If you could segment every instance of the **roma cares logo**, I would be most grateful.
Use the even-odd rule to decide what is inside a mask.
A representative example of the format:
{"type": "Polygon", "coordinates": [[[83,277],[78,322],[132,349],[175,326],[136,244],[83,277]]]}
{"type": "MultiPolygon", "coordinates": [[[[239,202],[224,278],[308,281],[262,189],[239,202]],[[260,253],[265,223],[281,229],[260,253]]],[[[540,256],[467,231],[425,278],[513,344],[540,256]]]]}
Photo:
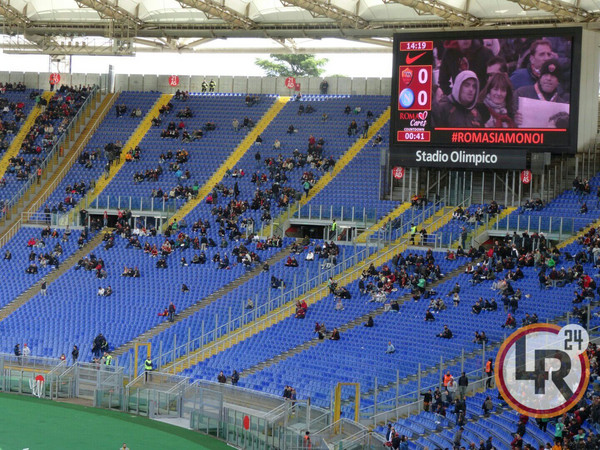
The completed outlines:
{"type": "Polygon", "coordinates": [[[590,368],[586,351],[589,341],[588,332],[582,327],[574,324],[563,327],[551,324],[534,324],[516,330],[502,345],[496,357],[495,381],[501,395],[512,408],[525,415],[536,418],[549,418],[559,416],[574,407],[584,395],[589,382],[590,368]]]}

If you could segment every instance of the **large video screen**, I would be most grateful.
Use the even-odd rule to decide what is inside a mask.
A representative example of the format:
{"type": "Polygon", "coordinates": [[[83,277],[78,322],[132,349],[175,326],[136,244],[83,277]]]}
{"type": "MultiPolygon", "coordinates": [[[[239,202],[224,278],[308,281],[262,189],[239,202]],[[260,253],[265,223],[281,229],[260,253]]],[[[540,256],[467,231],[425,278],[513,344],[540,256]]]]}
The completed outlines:
{"type": "Polygon", "coordinates": [[[562,152],[575,152],[576,147],[581,30],[576,28],[519,30],[496,30],[441,33],[421,33],[399,34],[394,36],[394,70],[393,77],[391,139],[392,151],[420,148],[425,150],[459,148],[471,153],[476,149],[517,149],[562,152]]]}

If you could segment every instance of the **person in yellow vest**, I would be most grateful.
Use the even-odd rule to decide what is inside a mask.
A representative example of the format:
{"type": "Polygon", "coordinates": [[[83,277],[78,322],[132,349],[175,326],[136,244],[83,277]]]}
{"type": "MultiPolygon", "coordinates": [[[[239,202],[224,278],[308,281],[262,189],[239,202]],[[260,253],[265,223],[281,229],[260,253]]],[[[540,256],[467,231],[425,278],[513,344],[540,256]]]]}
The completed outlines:
{"type": "Polygon", "coordinates": [[[111,353],[105,352],[104,355],[104,364],[107,366],[111,366],[112,364],[112,359],[113,359],[112,355],[109,354],[111,353]]]}
{"type": "Polygon", "coordinates": [[[146,382],[151,381],[151,373],[154,369],[152,361],[149,355],[145,360],[144,364],[145,376],[145,380],[146,382]]]}
{"type": "Polygon", "coordinates": [[[335,238],[337,229],[337,224],[335,219],[333,219],[333,221],[330,227],[330,239],[335,238]]]}
{"type": "Polygon", "coordinates": [[[414,245],[415,243],[415,236],[417,232],[417,226],[413,224],[411,224],[410,232],[411,234],[411,244],[414,245]]]}

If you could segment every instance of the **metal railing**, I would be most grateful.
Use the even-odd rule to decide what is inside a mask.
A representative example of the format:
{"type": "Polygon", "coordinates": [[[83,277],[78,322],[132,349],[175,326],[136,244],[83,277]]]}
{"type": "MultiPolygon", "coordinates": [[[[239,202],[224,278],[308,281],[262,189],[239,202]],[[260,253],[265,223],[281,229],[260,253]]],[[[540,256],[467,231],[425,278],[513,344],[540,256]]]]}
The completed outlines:
{"type": "Polygon", "coordinates": [[[125,209],[133,211],[148,212],[166,212],[172,215],[178,210],[177,199],[151,198],[124,196],[101,195],[89,202],[87,197],[83,199],[85,209],[125,209]]]}
{"type": "MultiPolygon", "coordinates": [[[[385,241],[394,241],[410,232],[411,224],[417,225],[417,235],[415,241],[424,246],[432,246],[435,248],[442,248],[442,242],[437,237],[438,231],[428,232],[423,242],[420,233],[419,224],[423,224],[427,220],[438,213],[442,212],[440,219],[444,217],[445,213],[445,208],[450,207],[442,200],[438,200],[432,204],[425,206],[420,214],[412,215],[410,221],[405,221],[393,228],[393,221],[389,222],[380,230],[372,235],[370,239],[377,239],[385,241]]],[[[468,206],[470,201],[467,195],[462,201],[451,208],[456,208],[468,206]]],[[[433,223],[425,226],[425,230],[434,228],[433,223]]],[[[437,225],[439,220],[433,222],[437,225]]]]}
{"type": "Polygon", "coordinates": [[[8,365],[16,367],[25,368],[32,370],[43,371],[49,372],[58,366],[66,366],[66,361],[61,361],[55,358],[51,358],[36,356],[18,356],[11,354],[3,354],[0,354],[4,368],[8,365]]]}
{"type": "MultiPolygon", "coordinates": [[[[81,116],[86,112],[88,106],[94,99],[99,89],[97,85],[94,85],[91,91],[77,112],[73,117],[61,135],[57,140],[42,162],[39,166],[43,172],[58,153],[59,154],[60,149],[67,140],[81,116]]],[[[8,211],[17,204],[21,197],[28,191],[32,184],[37,182],[37,176],[33,173],[31,173],[27,181],[23,184],[19,190],[7,203],[5,207],[7,212],[8,211]]]]}
{"type": "MultiPolygon", "coordinates": [[[[577,233],[580,227],[577,224],[586,220],[588,218],[554,217],[547,217],[516,214],[513,213],[497,221],[490,226],[490,218],[486,213],[483,224],[486,231],[515,231],[518,233],[526,232],[531,233],[535,232],[539,233],[554,234],[558,235],[558,239],[562,240],[563,236],[570,236],[577,233]],[[516,215],[516,225],[514,218],[510,217],[516,215]],[[506,222],[501,225],[500,222],[506,222]]],[[[594,218],[590,216],[589,221],[593,221],[594,218]]]]}
{"type": "Polygon", "coordinates": [[[42,192],[37,195],[37,199],[33,204],[29,211],[35,212],[40,210],[45,202],[58,186],[75,163],[85,148],[84,143],[88,142],[91,137],[99,128],[106,114],[112,107],[117,97],[113,95],[112,99],[105,104],[100,112],[93,122],[87,125],[87,131],[83,137],[82,144],[76,151],[71,153],[66,163],[64,163],[62,169],[56,174],[51,182],[46,184],[42,192]]]}
{"type": "MultiPolygon", "coordinates": [[[[256,333],[271,325],[273,318],[267,313],[276,308],[268,309],[261,317],[257,314],[251,322],[247,323],[251,328],[243,327],[243,323],[233,330],[230,326],[231,322],[208,333],[203,332],[201,337],[190,342],[189,349],[187,343],[177,348],[186,350],[178,359],[173,349],[171,358],[172,364],[168,370],[178,372],[193,364],[195,360],[204,358],[245,340],[248,334],[256,333]],[[227,334],[229,337],[225,340],[219,341],[218,338],[227,334]],[[191,356],[190,351],[201,350],[191,356]]],[[[391,260],[393,256],[402,251],[410,244],[410,238],[405,238],[390,247],[385,247],[378,252],[360,261],[352,264],[349,271],[341,271],[335,280],[338,284],[345,285],[357,279],[360,275],[371,263],[379,266],[379,261],[385,262],[391,260]]],[[[330,287],[322,286],[324,280],[328,279],[328,274],[320,274],[322,282],[310,291],[305,292],[304,297],[308,304],[312,304],[328,295],[330,287]]],[[[279,308],[278,317],[287,317],[293,315],[295,308],[294,304],[282,302],[275,303],[272,301],[268,303],[279,308]]],[[[443,217],[434,222],[429,226],[435,226],[443,217]]]]}
{"type": "MultiPolygon", "coordinates": [[[[412,224],[417,225],[418,226],[433,216],[444,207],[444,203],[441,201],[436,201],[436,202],[426,205],[421,209],[413,207],[403,213],[397,218],[389,222],[380,229],[371,234],[367,239],[371,241],[382,241],[384,242],[395,241],[409,232],[412,224]],[[411,211],[410,219],[404,219],[408,211],[411,211]],[[394,224],[395,220],[399,220],[401,222],[394,224]]],[[[420,229],[417,230],[417,234],[420,230],[420,229]]]]}
{"type": "Polygon", "coordinates": [[[363,227],[368,227],[374,224],[378,221],[377,209],[359,208],[329,205],[330,206],[318,205],[313,206],[311,202],[308,204],[300,205],[297,210],[292,213],[290,219],[296,219],[319,220],[331,221],[334,219],[341,222],[349,222],[360,223],[363,227]]]}
{"type": "Polygon", "coordinates": [[[7,244],[17,233],[20,229],[22,224],[20,217],[4,234],[0,239],[0,248],[7,244]]]}

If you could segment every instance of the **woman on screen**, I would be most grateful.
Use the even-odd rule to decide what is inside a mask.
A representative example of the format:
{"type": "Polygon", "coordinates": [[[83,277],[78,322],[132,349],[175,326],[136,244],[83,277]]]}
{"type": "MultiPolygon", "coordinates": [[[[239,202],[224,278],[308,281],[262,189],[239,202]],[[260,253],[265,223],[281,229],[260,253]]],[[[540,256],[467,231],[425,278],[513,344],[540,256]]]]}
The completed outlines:
{"type": "Polygon", "coordinates": [[[489,128],[514,128],[518,126],[521,120],[520,114],[514,110],[513,101],[513,89],[509,79],[506,73],[494,73],[489,76],[487,84],[479,96],[480,110],[483,117],[484,127],[489,128]]]}

